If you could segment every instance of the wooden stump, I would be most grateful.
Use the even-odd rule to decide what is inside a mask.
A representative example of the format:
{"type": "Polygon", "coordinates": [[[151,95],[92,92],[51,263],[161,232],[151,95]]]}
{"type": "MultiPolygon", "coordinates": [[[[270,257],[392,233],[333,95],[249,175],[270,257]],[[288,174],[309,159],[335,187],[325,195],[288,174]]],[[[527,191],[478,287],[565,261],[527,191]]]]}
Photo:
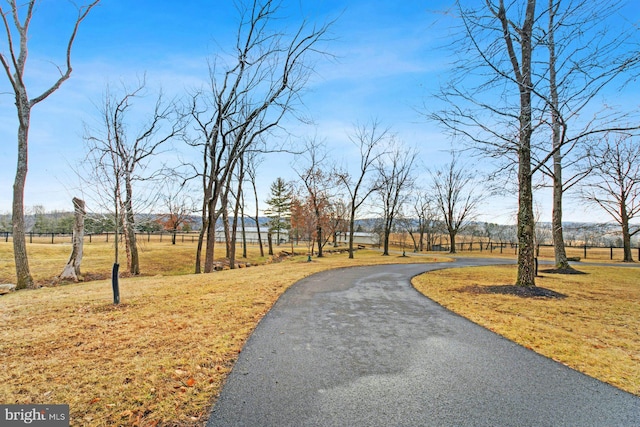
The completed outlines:
{"type": "Polygon", "coordinates": [[[77,282],[82,279],[80,269],[83,253],[84,225],[84,217],[86,213],[85,208],[85,202],[82,200],[77,198],[73,198],[74,212],[74,225],[72,243],[72,252],[68,262],[63,271],[59,277],[60,280],[70,280],[77,282]]]}

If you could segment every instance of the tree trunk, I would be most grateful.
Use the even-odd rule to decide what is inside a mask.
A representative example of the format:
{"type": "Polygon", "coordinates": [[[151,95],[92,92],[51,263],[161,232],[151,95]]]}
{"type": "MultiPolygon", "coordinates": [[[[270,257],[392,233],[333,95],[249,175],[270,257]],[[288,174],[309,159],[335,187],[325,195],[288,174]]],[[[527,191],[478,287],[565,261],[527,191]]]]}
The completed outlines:
{"type": "Polygon", "coordinates": [[[349,259],[353,259],[354,257],[354,251],[353,246],[354,242],[355,222],[355,210],[352,208],[351,210],[349,224],[349,240],[348,244],[349,252],[349,259]]]}
{"type": "MultiPolygon", "coordinates": [[[[317,230],[316,228],[317,234],[318,253],[317,257],[323,257],[323,247],[322,232],[322,228],[321,226],[317,226],[317,230]]],[[[319,221],[319,216],[317,216],[317,220],[319,221]]]]}
{"type": "Polygon", "coordinates": [[[23,90],[20,95],[16,94],[16,104],[18,107],[19,128],[18,133],[18,153],[17,168],[13,188],[12,221],[14,258],[15,262],[17,280],[16,289],[34,288],[35,286],[30,272],[26,247],[24,212],[24,191],[26,180],[28,165],[28,132],[31,112],[26,90],[23,90]]]}
{"type": "MultiPolygon", "coordinates": [[[[516,284],[518,286],[530,287],[535,286],[535,272],[534,221],[532,187],[531,158],[532,114],[531,89],[532,37],[536,0],[528,0],[526,10],[525,20],[519,35],[521,47],[521,66],[519,71],[514,65],[515,74],[518,78],[517,82],[519,86],[520,100],[518,167],[519,199],[518,220],[518,270],[516,284]]],[[[504,16],[503,26],[509,26],[504,16]]],[[[517,62],[514,56],[511,61],[517,62]]],[[[510,55],[514,54],[512,49],[510,55]]]]}
{"type": "Polygon", "coordinates": [[[260,251],[260,256],[264,258],[264,252],[263,243],[261,237],[261,231],[259,221],[259,210],[258,197],[256,185],[254,179],[251,180],[254,193],[254,195],[256,206],[256,210],[255,219],[257,231],[258,242],[260,251]]]}
{"type": "Polygon", "coordinates": [[[240,167],[237,190],[236,197],[236,202],[234,208],[233,215],[234,215],[230,232],[230,239],[228,243],[230,268],[235,270],[236,252],[237,228],[239,215],[241,208],[242,183],[243,181],[243,163],[241,158],[240,167]]]}
{"type": "Polygon", "coordinates": [[[137,238],[133,222],[129,225],[131,226],[129,237],[129,243],[131,250],[131,266],[130,273],[133,275],[140,275],[140,268],[139,253],[137,247],[137,238]]]}
{"type": "Polygon", "coordinates": [[[631,236],[629,226],[629,220],[627,210],[624,204],[621,207],[621,214],[623,246],[624,255],[623,262],[633,262],[633,259],[631,249],[631,236]]]}
{"type": "Polygon", "coordinates": [[[384,233],[383,252],[383,256],[389,256],[389,239],[390,237],[388,232],[386,230],[384,233]]]}
{"type": "Polygon", "coordinates": [[[74,225],[72,243],[72,252],[68,262],[59,277],[60,280],[71,280],[75,282],[82,280],[80,268],[83,254],[84,224],[84,217],[86,213],[85,208],[85,202],[82,200],[77,198],[73,198],[74,212],[74,225]]]}
{"type": "Polygon", "coordinates": [[[135,218],[133,210],[132,201],[133,193],[131,180],[126,178],[125,183],[126,196],[127,198],[125,204],[125,228],[127,232],[125,236],[127,240],[126,245],[128,246],[130,255],[130,261],[129,270],[132,275],[139,275],[140,273],[139,256],[137,246],[137,240],[135,230],[135,218]]]}
{"type": "Polygon", "coordinates": [[[449,229],[448,231],[450,243],[450,249],[449,253],[454,254],[457,252],[456,249],[456,233],[454,229],[450,228],[449,229]]]}
{"type": "Polygon", "coordinates": [[[216,224],[216,219],[214,210],[215,206],[215,203],[213,199],[211,199],[208,204],[207,222],[206,239],[205,257],[204,268],[204,273],[209,273],[213,271],[214,263],[215,232],[216,224]]]}
{"type": "Polygon", "coordinates": [[[391,233],[390,227],[385,226],[383,240],[383,256],[388,256],[389,254],[389,247],[390,231],[391,233]]]}
{"type": "Polygon", "coordinates": [[[533,209],[530,154],[529,150],[521,149],[519,157],[519,195],[518,228],[517,232],[518,238],[518,271],[516,285],[521,286],[530,287],[535,286],[535,275],[534,216],[533,209]]]}
{"type": "Polygon", "coordinates": [[[243,202],[240,207],[241,226],[242,236],[242,246],[243,250],[242,253],[242,257],[246,259],[247,257],[247,246],[246,229],[245,225],[244,204],[244,199],[243,202]]]}
{"type": "Polygon", "coordinates": [[[230,241],[232,240],[230,228],[229,217],[227,207],[228,209],[228,201],[226,193],[221,201],[222,205],[222,221],[225,240],[225,257],[230,259],[232,250],[231,245],[235,242],[230,241]]]}
{"type": "Polygon", "coordinates": [[[412,231],[410,231],[408,232],[412,240],[413,248],[414,248],[413,252],[416,253],[419,251],[419,247],[418,242],[412,231]]]}
{"type": "Polygon", "coordinates": [[[205,235],[208,228],[207,222],[206,220],[206,216],[204,216],[202,222],[202,227],[199,233],[198,238],[196,253],[195,266],[195,274],[199,274],[202,272],[201,261],[201,257],[205,235]]]}
{"type": "MultiPolygon", "coordinates": [[[[122,234],[125,244],[125,251],[127,266],[127,271],[131,271],[132,262],[131,261],[131,252],[130,241],[129,237],[130,229],[127,224],[125,219],[123,219],[123,223],[122,234]]],[[[115,244],[118,245],[119,243],[118,239],[116,239],[115,244]]]]}
{"type": "MultiPolygon", "coordinates": [[[[555,262],[555,269],[572,269],[568,262],[566,252],[563,232],[562,211],[562,199],[563,195],[562,182],[558,176],[561,176],[561,167],[559,167],[556,173],[560,174],[560,175],[554,175],[553,186],[553,200],[552,223],[552,235],[554,248],[555,262]]],[[[554,160],[554,167],[555,165],[555,158],[554,160]]]]}
{"type": "Polygon", "coordinates": [[[552,222],[552,235],[554,248],[555,264],[556,269],[571,269],[567,257],[565,247],[563,234],[562,211],[562,201],[564,191],[562,177],[562,156],[561,145],[563,141],[563,130],[560,122],[559,105],[559,98],[557,86],[555,41],[554,37],[555,31],[554,17],[555,18],[554,0],[549,0],[549,31],[548,38],[549,60],[549,83],[551,107],[552,144],[553,154],[553,199],[552,222]]]}
{"type": "MultiPolygon", "coordinates": [[[[235,269],[236,253],[236,239],[237,215],[233,220],[233,228],[228,231],[229,235],[227,243],[227,248],[229,264],[230,269],[235,269]]],[[[227,226],[227,227],[228,230],[231,227],[227,226]]]]}

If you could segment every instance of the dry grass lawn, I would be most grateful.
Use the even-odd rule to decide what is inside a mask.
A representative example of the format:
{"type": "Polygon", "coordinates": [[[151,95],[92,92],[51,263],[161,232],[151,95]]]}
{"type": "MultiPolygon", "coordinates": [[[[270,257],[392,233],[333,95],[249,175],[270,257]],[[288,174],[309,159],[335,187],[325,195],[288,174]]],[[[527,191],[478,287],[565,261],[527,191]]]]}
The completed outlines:
{"type": "Polygon", "coordinates": [[[580,266],[579,270],[589,274],[581,275],[557,275],[544,273],[537,280],[537,285],[566,295],[565,299],[528,298],[476,292],[484,286],[512,284],[515,277],[515,266],[500,266],[442,270],[428,273],[414,279],[414,286],[423,293],[453,311],[513,341],[593,377],[640,396],[640,272],[637,268],[580,266]]]}
{"type": "MultiPolygon", "coordinates": [[[[122,279],[120,285],[122,304],[113,307],[110,279],[22,291],[0,297],[0,358],[4,367],[0,373],[0,403],[65,403],[70,405],[72,426],[200,426],[205,424],[210,408],[245,341],[258,322],[287,288],[301,278],[325,269],[356,265],[384,263],[443,261],[434,257],[383,257],[377,252],[361,250],[353,261],[345,254],[328,256],[309,263],[303,255],[278,263],[201,275],[164,276],[192,269],[193,248],[185,244],[184,257],[178,247],[158,249],[150,245],[143,252],[142,270],[150,273],[153,264],[161,273],[157,275],[122,279]]],[[[51,276],[59,273],[68,255],[69,245],[29,245],[34,275],[42,284],[50,281],[51,276]]],[[[83,271],[99,276],[109,271],[113,261],[108,249],[87,245],[83,271]]],[[[7,256],[7,246],[0,245],[0,261],[10,263],[7,256]]],[[[0,280],[7,280],[7,268],[2,266],[0,280]]]]}
{"type": "MultiPolygon", "coordinates": [[[[171,245],[170,239],[166,238],[161,242],[148,242],[141,238],[139,242],[139,250],[141,270],[143,275],[176,275],[193,273],[196,244],[191,242],[179,242],[175,245],[171,245]],[[169,256],[172,262],[166,262],[169,256]]],[[[41,285],[49,285],[57,275],[61,273],[70,255],[72,247],[70,243],[59,243],[53,244],[43,240],[37,243],[27,244],[30,268],[34,280],[41,285]]],[[[82,274],[88,279],[92,280],[110,277],[114,256],[113,244],[102,240],[89,243],[85,238],[84,249],[84,254],[81,268],[82,274]]],[[[12,243],[1,241],[0,246],[0,283],[15,283],[15,273],[12,243]]],[[[120,269],[121,275],[126,275],[126,263],[124,246],[120,244],[120,269]]],[[[251,248],[250,261],[259,262],[258,248],[251,248]]],[[[219,252],[224,252],[221,244],[219,252]]]]}

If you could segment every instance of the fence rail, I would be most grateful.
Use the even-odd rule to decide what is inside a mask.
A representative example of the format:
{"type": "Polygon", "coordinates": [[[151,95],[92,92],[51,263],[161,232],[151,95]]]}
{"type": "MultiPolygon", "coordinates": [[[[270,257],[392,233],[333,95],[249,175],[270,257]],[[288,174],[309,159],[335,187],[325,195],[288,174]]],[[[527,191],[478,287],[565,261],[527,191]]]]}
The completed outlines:
{"type": "MultiPolygon", "coordinates": [[[[26,234],[27,243],[51,244],[72,243],[72,234],[68,233],[35,233],[31,232],[26,234]]],[[[163,242],[172,243],[174,232],[137,232],[136,235],[138,242],[163,242]]],[[[105,242],[113,242],[116,233],[92,233],[84,235],[84,243],[105,242]]],[[[200,232],[176,232],[174,241],[182,243],[196,243],[200,232]]],[[[12,240],[12,233],[4,231],[0,233],[0,242],[7,243],[12,240]]],[[[258,244],[258,238],[246,238],[247,244],[258,244]]],[[[224,242],[224,236],[216,236],[216,243],[224,242]]],[[[267,233],[265,232],[262,237],[263,244],[267,244],[267,233]]],[[[119,232],[119,238],[121,242],[123,238],[123,234],[119,232]]],[[[238,242],[240,242],[240,236],[238,236],[238,242]]]]}
{"type": "MultiPolygon", "coordinates": [[[[565,250],[567,254],[568,258],[578,260],[590,259],[595,260],[623,258],[623,247],[617,246],[602,246],[581,245],[577,246],[565,246],[565,250]]],[[[507,242],[464,242],[460,243],[456,243],[456,252],[481,252],[505,254],[511,254],[516,255],[518,250],[518,244],[507,242]]],[[[546,244],[544,245],[539,245],[538,256],[554,257],[553,245],[546,244]]],[[[431,250],[437,252],[450,252],[450,246],[447,242],[446,244],[436,244],[432,245],[431,250]]],[[[413,246],[406,243],[396,241],[389,244],[413,250],[413,246]]],[[[640,246],[631,250],[637,250],[638,261],[640,259],[640,246]]]]}

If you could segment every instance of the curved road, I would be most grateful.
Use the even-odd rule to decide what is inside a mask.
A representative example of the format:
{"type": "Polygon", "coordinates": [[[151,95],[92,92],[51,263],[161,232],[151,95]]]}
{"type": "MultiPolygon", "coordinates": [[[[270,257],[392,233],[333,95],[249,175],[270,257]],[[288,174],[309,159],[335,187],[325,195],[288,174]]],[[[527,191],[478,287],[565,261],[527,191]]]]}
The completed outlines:
{"type": "Polygon", "coordinates": [[[419,294],[410,284],[410,278],[425,271],[456,266],[498,264],[506,261],[493,259],[466,259],[451,263],[397,265],[352,268],[323,272],[304,279],[288,290],[261,322],[246,344],[213,409],[207,426],[614,426],[640,426],[640,399],[536,354],[454,314],[419,294]]]}

